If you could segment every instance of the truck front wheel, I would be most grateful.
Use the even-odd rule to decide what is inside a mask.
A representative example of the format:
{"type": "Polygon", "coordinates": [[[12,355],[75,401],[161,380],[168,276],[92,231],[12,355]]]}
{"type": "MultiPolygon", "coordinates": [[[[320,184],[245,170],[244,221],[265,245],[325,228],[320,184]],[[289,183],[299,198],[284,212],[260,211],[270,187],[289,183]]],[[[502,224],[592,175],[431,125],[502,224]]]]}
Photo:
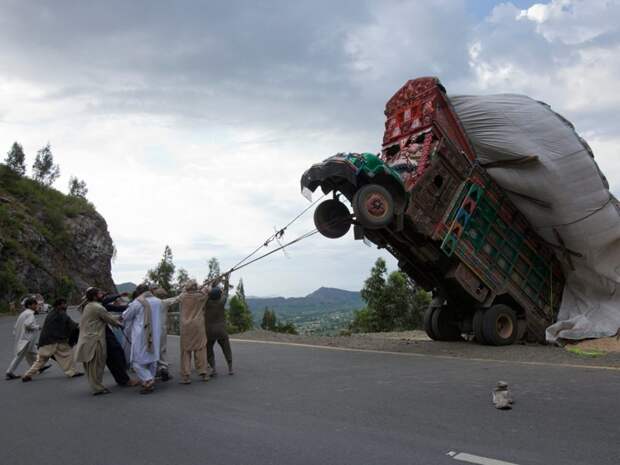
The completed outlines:
{"type": "Polygon", "coordinates": [[[490,345],[500,346],[513,344],[517,337],[518,332],[517,319],[514,310],[507,305],[503,304],[496,304],[485,311],[482,317],[482,335],[486,343],[490,345]]]}
{"type": "Polygon", "coordinates": [[[368,184],[361,187],[356,193],[352,202],[353,209],[358,221],[365,227],[369,229],[378,229],[387,226],[393,221],[395,213],[395,204],[394,199],[390,192],[383,186],[376,184],[368,184]]]}
{"type": "Polygon", "coordinates": [[[334,239],[339,238],[347,234],[351,226],[351,214],[347,207],[341,202],[335,199],[329,199],[319,204],[314,213],[314,222],[317,229],[323,236],[334,239]]]}

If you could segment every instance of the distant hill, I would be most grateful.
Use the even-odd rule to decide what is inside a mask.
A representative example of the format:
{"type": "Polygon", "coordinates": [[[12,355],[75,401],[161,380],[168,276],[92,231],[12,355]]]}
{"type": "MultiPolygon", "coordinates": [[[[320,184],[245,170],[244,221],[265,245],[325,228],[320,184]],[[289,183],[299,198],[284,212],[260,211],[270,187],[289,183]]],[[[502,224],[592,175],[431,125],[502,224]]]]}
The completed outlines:
{"type": "Polygon", "coordinates": [[[365,304],[361,297],[359,292],[348,291],[334,288],[322,287],[304,297],[295,297],[291,298],[277,297],[269,297],[265,298],[253,297],[249,297],[246,299],[252,313],[257,317],[262,317],[265,307],[275,311],[278,316],[285,319],[302,314],[313,314],[333,312],[344,312],[351,311],[362,308],[365,304]]]}
{"type": "Polygon", "coordinates": [[[281,297],[267,297],[263,298],[253,297],[246,298],[256,324],[261,322],[265,307],[275,311],[279,321],[286,321],[294,324],[298,331],[302,334],[321,334],[325,335],[338,334],[342,330],[347,328],[353,319],[354,311],[364,307],[365,303],[361,298],[360,293],[333,288],[322,287],[304,297],[287,298],[281,297]]]}
{"type": "Polygon", "coordinates": [[[131,293],[136,289],[137,285],[132,282],[124,282],[126,283],[117,284],[116,287],[119,293],[125,293],[123,292],[131,293]]]}

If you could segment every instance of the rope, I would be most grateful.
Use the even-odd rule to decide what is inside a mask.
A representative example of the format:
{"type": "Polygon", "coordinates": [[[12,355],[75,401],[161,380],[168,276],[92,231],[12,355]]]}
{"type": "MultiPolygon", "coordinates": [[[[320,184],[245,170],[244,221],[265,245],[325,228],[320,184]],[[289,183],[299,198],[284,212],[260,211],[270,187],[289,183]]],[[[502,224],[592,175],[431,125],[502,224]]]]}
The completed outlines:
{"type": "Polygon", "coordinates": [[[314,229],[285,244],[284,244],[277,248],[257,257],[250,261],[240,265],[238,265],[230,269],[226,274],[229,274],[233,272],[243,268],[264,258],[283,249],[311,236],[319,232],[317,229],[314,229]]]}
{"type": "MultiPolygon", "coordinates": [[[[287,228],[290,226],[327,195],[328,194],[324,194],[313,202],[300,213],[290,221],[287,225],[280,229],[275,231],[275,233],[269,237],[263,242],[260,244],[248,255],[232,267],[231,270],[235,269],[242,264],[248,260],[253,256],[261,249],[268,246],[273,240],[281,238],[284,234],[287,228]]],[[[285,247],[283,247],[276,250],[280,250],[285,247]]]]}
{"type": "MultiPolygon", "coordinates": [[[[312,236],[320,231],[316,228],[315,228],[284,244],[272,250],[249,261],[247,261],[250,256],[255,254],[260,248],[256,250],[249,256],[226,272],[215,277],[209,282],[215,282],[221,279],[222,276],[228,275],[235,271],[239,270],[262,259],[279,251],[294,244],[312,236]]],[[[343,221],[349,221],[350,217],[345,219],[336,219],[322,224],[322,226],[328,226],[336,224],[343,221]]]]}

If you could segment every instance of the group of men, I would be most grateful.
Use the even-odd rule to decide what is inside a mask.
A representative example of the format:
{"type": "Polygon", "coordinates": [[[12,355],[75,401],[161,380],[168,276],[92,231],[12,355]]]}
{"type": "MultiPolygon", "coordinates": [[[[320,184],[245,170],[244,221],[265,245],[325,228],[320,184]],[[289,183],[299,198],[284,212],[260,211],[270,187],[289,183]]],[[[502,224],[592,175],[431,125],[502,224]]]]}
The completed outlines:
{"type": "Polygon", "coordinates": [[[228,373],[233,375],[231,347],[226,329],[225,306],[229,290],[229,275],[225,273],[220,280],[207,284],[200,289],[193,279],[185,285],[184,291],[175,297],[166,298],[163,289],[142,284],[137,287],[129,304],[123,300],[124,295],[107,295],[99,288],[89,288],[80,307],[82,315],[78,326],[67,313],[67,302],[60,298],[54,304],[41,329],[35,318],[39,305],[34,298],[25,299],[24,308],[15,325],[15,356],[6,372],[6,380],[20,379],[15,370],[24,358],[31,365],[21,378],[25,383],[49,367],[48,361],[53,358],[70,378],[82,376],[75,364],[82,362],[93,395],[102,395],[110,392],[103,384],[104,369],[107,365],[117,384],[124,386],[141,386],[140,394],[153,393],[156,377],[167,382],[170,378],[167,356],[167,313],[172,305],[179,304],[180,348],[180,384],[191,384],[192,358],[195,368],[202,382],[216,375],[214,348],[216,342],[221,346],[228,365],[228,373]],[[137,375],[137,381],[128,375],[130,369],[137,375]]]}

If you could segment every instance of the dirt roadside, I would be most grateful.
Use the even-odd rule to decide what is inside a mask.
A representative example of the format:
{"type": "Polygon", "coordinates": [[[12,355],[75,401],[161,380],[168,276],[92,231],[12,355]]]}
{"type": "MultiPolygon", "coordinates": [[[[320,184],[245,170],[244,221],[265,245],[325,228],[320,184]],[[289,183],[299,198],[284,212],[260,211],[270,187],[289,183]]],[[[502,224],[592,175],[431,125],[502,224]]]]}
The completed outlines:
{"type": "Polygon", "coordinates": [[[620,369],[620,352],[610,352],[593,357],[570,352],[561,347],[535,344],[519,344],[503,347],[484,346],[471,342],[442,342],[432,341],[421,331],[385,333],[356,334],[349,336],[324,336],[283,334],[260,330],[255,330],[233,335],[232,339],[281,342],[354,349],[409,353],[416,354],[457,358],[540,364],[584,366],[620,369]]]}

